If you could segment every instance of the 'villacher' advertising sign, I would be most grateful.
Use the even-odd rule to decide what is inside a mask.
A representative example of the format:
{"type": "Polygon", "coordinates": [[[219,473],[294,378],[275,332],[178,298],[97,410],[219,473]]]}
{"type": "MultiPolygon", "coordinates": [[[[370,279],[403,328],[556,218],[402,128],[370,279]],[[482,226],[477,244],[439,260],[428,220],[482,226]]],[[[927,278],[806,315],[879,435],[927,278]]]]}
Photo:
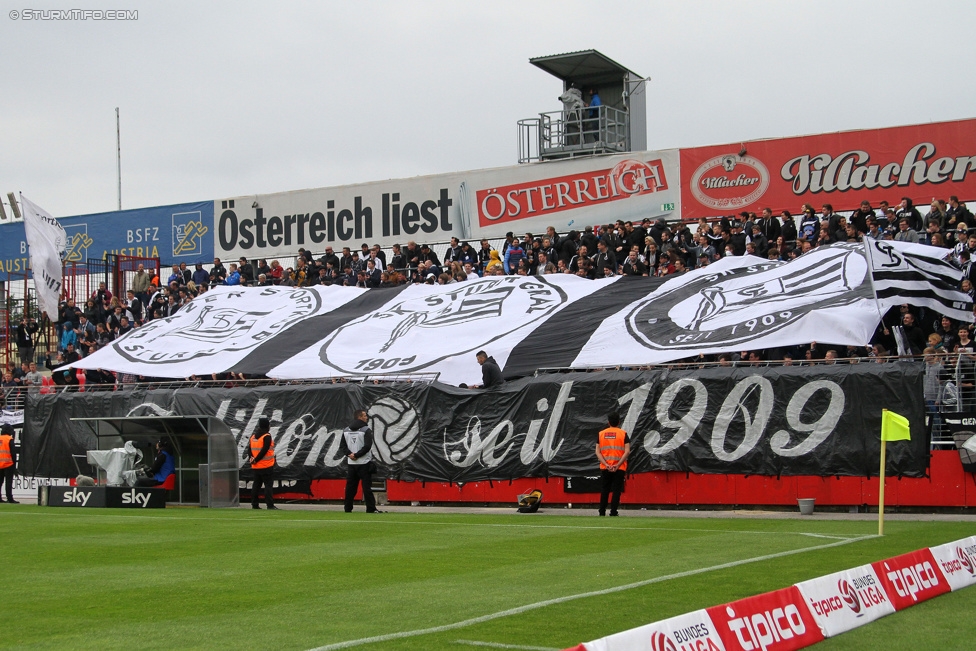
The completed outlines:
{"type": "Polygon", "coordinates": [[[680,150],[682,215],[685,220],[771,208],[776,214],[785,209],[797,214],[802,203],[810,203],[818,210],[823,203],[830,203],[835,210],[856,210],[863,199],[876,205],[883,199],[895,207],[905,195],[918,204],[927,204],[935,197],[945,199],[956,194],[963,202],[976,197],[976,119],[949,122],[834,133],[693,148],[680,150]]]}

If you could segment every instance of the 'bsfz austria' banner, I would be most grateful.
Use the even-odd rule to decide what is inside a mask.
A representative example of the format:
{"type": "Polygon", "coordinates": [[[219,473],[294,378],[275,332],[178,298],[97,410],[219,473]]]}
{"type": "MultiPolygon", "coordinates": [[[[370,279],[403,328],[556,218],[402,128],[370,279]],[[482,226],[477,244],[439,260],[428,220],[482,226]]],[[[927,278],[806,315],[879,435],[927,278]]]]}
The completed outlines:
{"type": "Polygon", "coordinates": [[[950,122],[825,134],[720,145],[680,150],[682,218],[691,219],[771,208],[776,214],[785,209],[797,214],[802,203],[809,203],[819,210],[823,203],[831,203],[835,210],[856,210],[862,200],[870,200],[875,207],[883,199],[895,207],[905,195],[917,204],[926,205],[935,197],[945,199],[955,194],[963,201],[976,199],[976,119],[950,122]]]}
{"type": "Polygon", "coordinates": [[[94,445],[89,428],[71,418],[104,416],[211,415],[225,422],[237,438],[242,465],[249,439],[262,415],[270,418],[280,479],[298,480],[344,477],[344,459],[338,451],[342,429],[350,422],[355,409],[367,409],[375,436],[376,455],[385,476],[407,479],[465,482],[551,476],[580,476],[598,471],[594,447],[609,412],[620,412],[623,428],[631,434],[630,471],[638,473],[659,470],[710,473],[867,476],[878,471],[880,456],[879,432],[882,408],[896,409],[911,422],[912,440],[891,443],[888,454],[888,473],[922,477],[928,465],[928,441],[925,435],[921,363],[768,368],[755,367],[631,372],[554,374],[507,383],[498,390],[477,391],[419,383],[290,385],[251,388],[92,392],[29,396],[22,471],[50,477],[74,475],[70,454],[80,454],[94,445]]]}

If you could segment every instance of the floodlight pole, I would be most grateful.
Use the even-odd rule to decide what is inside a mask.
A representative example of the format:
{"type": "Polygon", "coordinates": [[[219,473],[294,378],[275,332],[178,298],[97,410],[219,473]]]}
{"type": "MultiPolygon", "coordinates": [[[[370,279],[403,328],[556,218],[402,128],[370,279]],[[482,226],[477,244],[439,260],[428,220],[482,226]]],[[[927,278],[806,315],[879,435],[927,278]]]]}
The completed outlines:
{"type": "Polygon", "coordinates": [[[121,168],[120,145],[120,129],[119,108],[115,107],[116,119],[117,143],[117,166],[118,210],[122,211],[121,192],[121,168]]]}

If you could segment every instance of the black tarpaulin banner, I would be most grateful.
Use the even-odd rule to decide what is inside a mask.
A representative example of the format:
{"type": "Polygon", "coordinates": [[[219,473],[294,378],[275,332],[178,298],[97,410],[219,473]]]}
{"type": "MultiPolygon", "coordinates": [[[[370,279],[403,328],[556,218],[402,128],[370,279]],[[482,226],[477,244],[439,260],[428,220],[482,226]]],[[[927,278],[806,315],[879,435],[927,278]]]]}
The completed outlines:
{"type": "Polygon", "coordinates": [[[78,417],[212,414],[226,423],[238,439],[242,468],[245,447],[261,415],[271,419],[280,479],[297,480],[344,477],[345,464],[338,452],[341,433],[357,408],[367,408],[376,439],[375,455],[383,476],[411,480],[463,482],[593,474],[598,470],[594,449],[608,413],[618,411],[632,442],[631,473],[660,470],[767,475],[871,476],[879,471],[881,410],[886,407],[909,418],[913,439],[889,445],[888,473],[916,477],[925,475],[929,459],[922,395],[922,363],[860,364],[804,367],[719,367],[620,372],[551,374],[509,382],[496,391],[468,390],[445,385],[412,383],[370,384],[338,383],[237,388],[129,390],[29,396],[21,468],[28,475],[67,477],[75,474],[70,454],[82,454],[96,443],[87,427],[70,419],[78,417]]]}

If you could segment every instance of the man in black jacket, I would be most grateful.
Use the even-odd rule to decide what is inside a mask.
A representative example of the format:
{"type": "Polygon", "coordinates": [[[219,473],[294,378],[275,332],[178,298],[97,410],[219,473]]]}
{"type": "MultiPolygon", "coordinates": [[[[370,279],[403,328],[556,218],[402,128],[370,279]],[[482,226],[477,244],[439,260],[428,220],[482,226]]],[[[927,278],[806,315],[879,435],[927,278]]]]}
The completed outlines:
{"type": "Polygon", "coordinates": [[[20,323],[16,326],[16,343],[21,362],[25,362],[29,363],[33,361],[33,357],[35,342],[34,338],[40,328],[33,318],[22,318],[20,323]]]}
{"type": "Polygon", "coordinates": [[[489,389],[502,386],[505,382],[499,366],[493,357],[489,357],[487,353],[482,350],[475,354],[478,362],[482,367],[482,371],[483,379],[482,388],[489,389]]]}
{"type": "Polygon", "coordinates": [[[344,430],[340,445],[340,453],[347,458],[347,474],[344,499],[344,512],[352,512],[358,485],[362,484],[363,497],[367,513],[379,513],[371,487],[372,475],[375,469],[372,456],[373,436],[372,430],[368,425],[368,416],[366,410],[355,410],[353,422],[344,430]]]}

